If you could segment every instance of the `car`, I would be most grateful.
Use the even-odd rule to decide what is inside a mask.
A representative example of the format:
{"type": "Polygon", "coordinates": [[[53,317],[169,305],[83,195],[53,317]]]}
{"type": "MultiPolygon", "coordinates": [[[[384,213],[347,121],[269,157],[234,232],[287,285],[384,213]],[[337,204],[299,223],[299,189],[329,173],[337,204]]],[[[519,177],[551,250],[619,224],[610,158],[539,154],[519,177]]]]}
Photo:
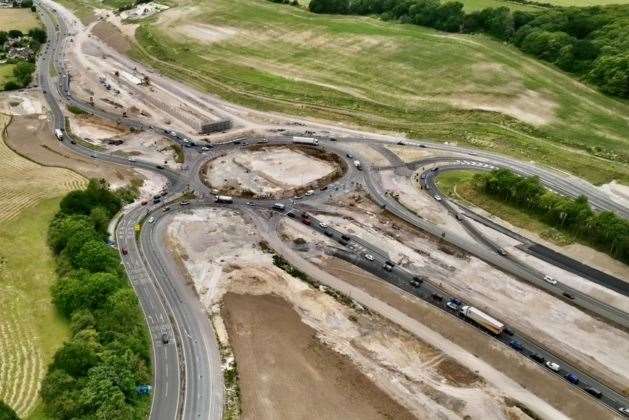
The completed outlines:
{"type": "Polygon", "coordinates": [[[496,251],[499,255],[504,256],[508,255],[507,254],[507,252],[502,248],[498,248],[496,251]]]}
{"type": "Polygon", "coordinates": [[[168,333],[164,332],[163,334],[162,332],[161,339],[163,344],[168,344],[169,342],[169,338],[168,333]]]}
{"type": "Polygon", "coordinates": [[[254,205],[253,202],[247,201],[245,204],[249,206],[253,206],[254,205]]]}
{"type": "Polygon", "coordinates": [[[305,213],[305,212],[301,214],[301,217],[304,219],[309,219],[309,217],[308,213],[305,213]]]}
{"type": "Polygon", "coordinates": [[[601,391],[595,388],[591,387],[587,387],[586,389],[585,387],[585,391],[596,398],[600,399],[603,395],[601,391]]]}
{"type": "Polygon", "coordinates": [[[75,140],[71,139],[73,140],[69,141],[72,142],[70,143],[76,145],[77,144],[75,140]]]}
{"type": "Polygon", "coordinates": [[[518,351],[523,351],[524,347],[523,346],[519,341],[515,340],[511,340],[509,343],[509,346],[518,351]]]}
{"type": "Polygon", "coordinates": [[[434,199],[437,201],[441,201],[442,199],[440,196],[436,194],[435,196],[434,194],[434,199]]]}
{"type": "Polygon", "coordinates": [[[153,200],[153,204],[157,204],[157,203],[161,202],[161,198],[157,197],[159,198],[154,198],[153,200]]]}
{"type": "Polygon", "coordinates": [[[128,160],[130,162],[135,162],[136,160],[137,159],[133,157],[129,157],[128,160]]]}
{"type": "Polygon", "coordinates": [[[123,255],[127,255],[128,254],[128,250],[127,249],[123,247],[122,249],[121,247],[121,251],[123,255]]]}
{"type": "Polygon", "coordinates": [[[286,214],[288,217],[295,218],[295,213],[291,211],[290,211],[286,214]]]}
{"type": "Polygon", "coordinates": [[[338,241],[341,245],[346,246],[348,245],[348,241],[341,239],[338,240],[338,241]]]}
{"type": "Polygon", "coordinates": [[[531,359],[539,363],[543,363],[545,362],[545,358],[541,355],[537,353],[534,353],[530,355],[531,359]]]}
{"type": "Polygon", "coordinates": [[[302,219],[302,223],[305,225],[309,226],[311,225],[311,221],[308,219],[302,219]]]}
{"type": "Polygon", "coordinates": [[[331,138],[328,140],[333,141],[337,141],[337,138],[333,137],[329,137],[331,138]]]}
{"type": "Polygon", "coordinates": [[[625,415],[629,416],[629,408],[623,407],[619,407],[618,410],[619,412],[624,414],[625,415]]]}
{"type": "Polygon", "coordinates": [[[156,165],[157,170],[158,169],[163,169],[161,170],[165,169],[164,165],[156,165]]]}
{"type": "Polygon", "coordinates": [[[143,205],[143,206],[148,204],[148,201],[147,200],[143,200],[142,202],[141,200],[141,205],[143,205]]]}
{"type": "Polygon", "coordinates": [[[420,144],[419,147],[422,148],[426,148],[426,145],[422,144],[420,144]]]}
{"type": "Polygon", "coordinates": [[[393,267],[387,264],[384,264],[382,268],[386,271],[389,272],[391,272],[393,268],[393,267]]]}
{"type": "Polygon", "coordinates": [[[545,275],[543,280],[550,284],[555,285],[557,284],[557,280],[556,280],[552,277],[548,275],[545,275]]]}
{"type": "Polygon", "coordinates": [[[421,284],[419,281],[414,280],[410,280],[410,282],[409,282],[413,287],[418,288],[422,285],[421,284]]]}
{"type": "Polygon", "coordinates": [[[403,145],[406,144],[402,141],[398,141],[397,144],[399,145],[403,145]]]}
{"type": "Polygon", "coordinates": [[[572,294],[567,292],[563,292],[562,294],[569,299],[573,300],[575,298],[572,294]]]}
{"type": "Polygon", "coordinates": [[[346,153],[346,157],[350,159],[353,159],[353,155],[349,153],[346,153]]]}
{"type": "Polygon", "coordinates": [[[548,368],[556,372],[558,372],[560,369],[561,368],[559,364],[556,363],[551,361],[547,361],[545,364],[548,368]]]}
{"type": "Polygon", "coordinates": [[[374,257],[370,254],[364,254],[364,258],[368,260],[369,261],[374,261],[374,257]]]}
{"type": "Polygon", "coordinates": [[[329,226],[325,223],[321,222],[320,224],[319,222],[319,227],[324,229],[328,227],[329,226]]]}
{"type": "Polygon", "coordinates": [[[310,196],[314,194],[314,190],[308,190],[305,194],[305,196],[310,196]]]}
{"type": "Polygon", "coordinates": [[[170,207],[164,207],[163,210],[163,212],[166,212],[170,210],[170,207]]]}
{"type": "Polygon", "coordinates": [[[190,202],[188,201],[183,201],[179,204],[182,206],[186,206],[190,204],[190,202]]]}
{"type": "Polygon", "coordinates": [[[237,145],[241,144],[241,140],[236,140],[233,142],[236,146],[237,145]]]}
{"type": "Polygon", "coordinates": [[[459,305],[456,304],[453,299],[450,299],[446,304],[447,307],[453,310],[458,310],[459,305]]]}
{"type": "Polygon", "coordinates": [[[426,174],[422,173],[420,177],[422,179],[426,179],[426,174]]]}
{"type": "Polygon", "coordinates": [[[439,170],[439,167],[435,167],[430,170],[433,172],[435,172],[439,170]]]}
{"type": "Polygon", "coordinates": [[[325,236],[332,237],[333,235],[333,233],[331,231],[327,230],[326,230],[323,232],[325,236]]]}
{"type": "Polygon", "coordinates": [[[96,158],[96,155],[94,154],[90,154],[91,159],[92,158],[96,158]]]}
{"type": "Polygon", "coordinates": [[[578,384],[580,381],[578,377],[573,373],[569,373],[563,377],[565,378],[565,379],[574,384],[578,384]]]}
{"type": "Polygon", "coordinates": [[[154,218],[152,215],[148,220],[148,223],[153,223],[155,219],[154,218]]]}
{"type": "Polygon", "coordinates": [[[509,336],[513,336],[514,335],[514,331],[508,327],[505,327],[503,330],[504,333],[509,336]]]}
{"type": "Polygon", "coordinates": [[[344,234],[342,234],[341,237],[344,240],[349,241],[350,239],[350,237],[348,235],[344,234]]]}
{"type": "Polygon", "coordinates": [[[432,293],[431,296],[432,299],[438,301],[443,301],[443,296],[437,293],[432,293]]]}
{"type": "Polygon", "coordinates": [[[189,148],[193,146],[189,143],[185,143],[184,146],[184,147],[189,148]]]}

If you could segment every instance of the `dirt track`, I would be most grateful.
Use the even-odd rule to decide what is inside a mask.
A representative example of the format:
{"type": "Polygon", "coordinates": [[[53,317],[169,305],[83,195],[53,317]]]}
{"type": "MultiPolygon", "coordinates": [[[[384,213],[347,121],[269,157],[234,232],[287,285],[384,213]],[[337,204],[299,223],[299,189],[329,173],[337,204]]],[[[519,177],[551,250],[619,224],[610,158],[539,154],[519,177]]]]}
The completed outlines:
{"type": "Polygon", "coordinates": [[[346,358],[323,345],[315,336],[315,331],[301,322],[300,318],[287,302],[277,296],[267,295],[256,296],[227,293],[224,298],[222,311],[238,365],[242,398],[243,419],[408,419],[414,418],[409,412],[379,389],[346,358]]]}

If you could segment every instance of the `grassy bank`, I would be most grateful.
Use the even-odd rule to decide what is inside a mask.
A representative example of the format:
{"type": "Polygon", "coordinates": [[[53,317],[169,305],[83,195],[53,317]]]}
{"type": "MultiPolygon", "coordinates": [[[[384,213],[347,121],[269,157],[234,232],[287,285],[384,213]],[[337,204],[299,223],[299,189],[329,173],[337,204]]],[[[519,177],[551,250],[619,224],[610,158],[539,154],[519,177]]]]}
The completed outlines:
{"type": "Polygon", "coordinates": [[[500,200],[488,195],[473,185],[472,178],[478,172],[470,171],[449,171],[439,175],[437,182],[441,191],[449,196],[462,202],[471,204],[484,210],[515,226],[536,234],[544,239],[561,246],[575,242],[575,238],[571,235],[560,232],[556,229],[531,215],[522,211],[518,208],[510,205],[500,200]]]}
{"type": "Polygon", "coordinates": [[[15,79],[13,77],[13,69],[15,68],[15,64],[0,64],[0,89],[4,86],[7,81],[15,79]]]}
{"type": "Polygon", "coordinates": [[[50,287],[55,278],[54,261],[46,243],[46,236],[48,224],[58,209],[59,198],[53,198],[41,202],[35,206],[22,211],[16,219],[0,223],[0,241],[3,245],[0,251],[0,326],[10,334],[0,336],[0,363],[3,367],[0,383],[0,398],[16,409],[20,415],[28,414],[37,404],[37,388],[43,374],[55,351],[69,335],[68,326],[57,313],[51,302],[50,287]]]}
{"type": "Polygon", "coordinates": [[[134,56],[169,75],[238,103],[259,109],[326,119],[331,121],[405,133],[418,138],[432,138],[491,150],[565,169],[597,183],[605,183],[615,178],[629,184],[629,169],[625,163],[600,159],[591,153],[595,148],[616,153],[624,159],[629,149],[629,123],[623,116],[629,114],[629,107],[626,103],[606,97],[576,82],[573,78],[510,47],[481,36],[449,35],[420,27],[384,22],[372,18],[314,15],[300,8],[288,7],[261,0],[217,0],[209,4],[189,2],[141,25],[135,34],[141,46],[133,52],[134,56]]]}

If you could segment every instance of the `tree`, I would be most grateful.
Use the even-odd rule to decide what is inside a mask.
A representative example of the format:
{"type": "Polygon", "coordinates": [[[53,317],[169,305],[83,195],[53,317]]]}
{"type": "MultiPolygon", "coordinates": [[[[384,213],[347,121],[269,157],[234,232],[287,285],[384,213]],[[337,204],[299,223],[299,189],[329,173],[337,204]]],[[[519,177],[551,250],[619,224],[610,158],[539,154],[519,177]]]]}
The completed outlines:
{"type": "Polygon", "coordinates": [[[34,28],[29,30],[28,35],[31,38],[36,40],[41,44],[45,43],[47,40],[47,32],[40,28],[34,28]]]}
{"type": "Polygon", "coordinates": [[[75,378],[79,378],[88,374],[89,369],[97,365],[100,360],[95,350],[98,346],[94,343],[82,340],[73,339],[72,341],[66,343],[55,353],[52,365],[54,369],[59,369],[64,371],[75,378]]]}
{"type": "Polygon", "coordinates": [[[91,231],[95,233],[92,223],[88,217],[80,215],[75,215],[67,216],[63,214],[57,214],[49,226],[48,235],[48,244],[57,255],[66,247],[68,241],[77,233],[83,231],[91,231]]]}
{"type": "Polygon", "coordinates": [[[0,420],[19,420],[19,418],[13,409],[1,400],[0,401],[0,420]]]}
{"type": "Polygon", "coordinates": [[[78,418],[80,406],[78,400],[79,389],[76,379],[63,370],[59,369],[54,369],[51,365],[42,383],[40,394],[45,404],[46,411],[52,418],[67,419],[78,418]]]}
{"type": "Polygon", "coordinates": [[[629,98],[629,51],[623,55],[603,55],[594,62],[592,68],[587,75],[587,79],[599,86],[602,92],[609,94],[625,98],[629,98]]]}
{"type": "Polygon", "coordinates": [[[14,29],[8,31],[8,37],[13,39],[22,37],[23,35],[22,31],[14,29]]]}
{"type": "Polygon", "coordinates": [[[98,272],[114,272],[118,269],[119,263],[119,258],[117,253],[110,247],[102,241],[94,240],[90,240],[83,245],[78,253],[71,257],[71,260],[74,266],[79,269],[84,269],[93,273],[98,272]]]}

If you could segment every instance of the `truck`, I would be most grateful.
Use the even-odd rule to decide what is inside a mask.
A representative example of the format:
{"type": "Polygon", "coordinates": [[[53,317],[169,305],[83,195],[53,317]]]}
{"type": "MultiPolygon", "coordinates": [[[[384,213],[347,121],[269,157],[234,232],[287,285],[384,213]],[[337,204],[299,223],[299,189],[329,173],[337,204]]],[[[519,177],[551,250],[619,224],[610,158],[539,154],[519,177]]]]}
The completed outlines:
{"type": "Polygon", "coordinates": [[[58,139],[59,141],[63,141],[63,136],[64,138],[63,131],[59,129],[55,129],[54,131],[55,135],[58,139]]]}
{"type": "Polygon", "coordinates": [[[361,170],[361,162],[358,160],[354,160],[353,163],[354,166],[359,170],[361,170]]]}
{"type": "Polygon", "coordinates": [[[319,140],[315,138],[309,137],[304,137],[294,136],[293,139],[293,143],[298,144],[304,144],[313,146],[317,146],[319,144],[319,140]]]}
{"type": "Polygon", "coordinates": [[[473,321],[477,324],[485,328],[495,335],[498,335],[502,333],[504,329],[504,324],[476,308],[468,305],[465,305],[461,307],[460,313],[467,318],[473,321]]]}
{"type": "Polygon", "coordinates": [[[233,203],[233,197],[229,196],[224,196],[221,195],[217,196],[215,201],[218,203],[226,203],[228,204],[233,203]]]}
{"type": "Polygon", "coordinates": [[[283,211],[285,210],[285,205],[282,203],[274,203],[272,207],[274,210],[283,211]]]}

